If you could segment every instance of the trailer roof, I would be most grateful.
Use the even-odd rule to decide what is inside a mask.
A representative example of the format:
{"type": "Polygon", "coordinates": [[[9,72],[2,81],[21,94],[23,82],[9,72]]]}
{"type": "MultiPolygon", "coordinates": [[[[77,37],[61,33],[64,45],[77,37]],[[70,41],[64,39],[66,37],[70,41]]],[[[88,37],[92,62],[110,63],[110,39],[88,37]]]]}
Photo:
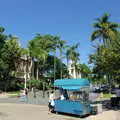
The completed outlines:
{"type": "Polygon", "coordinates": [[[54,86],[68,90],[80,90],[80,89],[85,87],[89,87],[90,84],[88,79],[84,78],[80,79],[80,78],[76,79],[59,79],[55,80],[54,85],[54,86]]]}

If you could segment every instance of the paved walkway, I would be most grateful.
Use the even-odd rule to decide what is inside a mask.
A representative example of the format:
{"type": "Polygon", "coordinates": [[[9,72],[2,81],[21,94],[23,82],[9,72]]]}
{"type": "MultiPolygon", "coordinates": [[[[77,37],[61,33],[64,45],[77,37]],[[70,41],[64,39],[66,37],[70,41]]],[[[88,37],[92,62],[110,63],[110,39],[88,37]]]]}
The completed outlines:
{"type": "Polygon", "coordinates": [[[1,103],[0,106],[0,120],[76,120],[79,118],[75,118],[70,116],[59,115],[53,114],[48,112],[48,108],[45,106],[25,104],[17,104],[1,103]]]}
{"type": "MultiPolygon", "coordinates": [[[[45,94],[44,99],[43,96],[43,92],[42,91],[38,91],[37,93],[36,91],[36,98],[33,97],[33,93],[31,92],[29,92],[28,98],[27,102],[25,99],[21,99],[20,97],[16,98],[11,98],[6,95],[8,94],[0,95],[0,104],[1,102],[10,103],[22,103],[20,102],[25,103],[34,104],[47,105],[48,103],[48,95],[46,91],[45,94]]],[[[96,100],[97,97],[98,99],[99,95],[100,94],[94,94],[96,93],[90,95],[90,97],[91,100],[96,100]]]]}
{"type": "Polygon", "coordinates": [[[90,116],[86,118],[78,118],[70,116],[56,114],[50,113],[49,114],[47,106],[38,105],[22,104],[3,103],[0,103],[0,120],[120,120],[120,111],[114,111],[112,110],[104,112],[95,116],[90,116]]]}
{"type": "Polygon", "coordinates": [[[86,118],[78,118],[70,116],[60,115],[53,114],[48,112],[47,104],[48,102],[48,98],[47,93],[43,99],[42,94],[42,92],[38,91],[40,92],[37,92],[37,96],[35,99],[31,93],[30,92],[28,99],[29,97],[28,101],[23,100],[22,102],[20,99],[21,98],[11,98],[3,97],[5,96],[0,97],[0,120],[35,120],[33,119],[38,120],[120,120],[120,111],[110,110],[94,116],[90,116],[86,118]],[[20,104],[15,104],[18,103],[20,104]]]}
{"type": "Polygon", "coordinates": [[[45,93],[45,97],[43,99],[43,96],[42,91],[38,91],[36,94],[36,98],[34,98],[32,92],[29,93],[28,98],[27,100],[22,97],[14,97],[16,98],[12,97],[8,97],[7,95],[0,95],[0,103],[20,103],[24,104],[22,103],[29,104],[34,104],[43,105],[47,105],[48,103],[48,97],[47,93],[45,93]]]}

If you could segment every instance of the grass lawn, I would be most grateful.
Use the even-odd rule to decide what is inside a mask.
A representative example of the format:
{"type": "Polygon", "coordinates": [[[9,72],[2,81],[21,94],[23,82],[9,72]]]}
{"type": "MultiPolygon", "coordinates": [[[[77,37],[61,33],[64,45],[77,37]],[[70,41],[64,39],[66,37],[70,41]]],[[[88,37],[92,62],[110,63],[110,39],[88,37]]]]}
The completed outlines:
{"type": "Polygon", "coordinates": [[[110,94],[103,94],[103,98],[111,98],[112,95],[110,94]]]}
{"type": "Polygon", "coordinates": [[[104,93],[103,95],[102,92],[100,97],[102,98],[106,98],[110,99],[114,94],[104,93]]]}
{"type": "Polygon", "coordinates": [[[12,92],[8,92],[8,97],[10,97],[11,98],[20,96],[21,92],[19,91],[16,91],[12,92]]]}

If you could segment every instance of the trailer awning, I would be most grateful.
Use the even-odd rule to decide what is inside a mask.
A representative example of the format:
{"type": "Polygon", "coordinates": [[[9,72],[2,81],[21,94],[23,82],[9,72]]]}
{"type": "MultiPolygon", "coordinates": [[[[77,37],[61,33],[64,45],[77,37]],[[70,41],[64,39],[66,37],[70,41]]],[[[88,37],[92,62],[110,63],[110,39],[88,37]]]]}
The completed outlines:
{"type": "Polygon", "coordinates": [[[89,87],[90,83],[89,83],[88,79],[57,79],[56,81],[55,79],[54,85],[55,87],[62,88],[68,90],[81,90],[79,89],[84,88],[89,87]]]}

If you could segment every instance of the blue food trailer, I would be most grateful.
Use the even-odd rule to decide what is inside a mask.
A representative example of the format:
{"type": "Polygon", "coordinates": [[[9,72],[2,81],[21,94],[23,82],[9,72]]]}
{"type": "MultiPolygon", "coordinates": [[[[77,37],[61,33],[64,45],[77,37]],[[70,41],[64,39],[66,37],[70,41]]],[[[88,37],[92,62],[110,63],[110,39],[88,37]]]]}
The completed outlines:
{"type": "Polygon", "coordinates": [[[72,114],[81,116],[84,115],[90,114],[91,109],[90,111],[89,93],[89,87],[90,85],[88,79],[57,79],[59,80],[55,80],[54,85],[60,92],[61,95],[61,93],[63,94],[65,98],[61,100],[59,96],[58,99],[55,99],[55,106],[54,111],[56,112],[60,112],[72,114]]]}

